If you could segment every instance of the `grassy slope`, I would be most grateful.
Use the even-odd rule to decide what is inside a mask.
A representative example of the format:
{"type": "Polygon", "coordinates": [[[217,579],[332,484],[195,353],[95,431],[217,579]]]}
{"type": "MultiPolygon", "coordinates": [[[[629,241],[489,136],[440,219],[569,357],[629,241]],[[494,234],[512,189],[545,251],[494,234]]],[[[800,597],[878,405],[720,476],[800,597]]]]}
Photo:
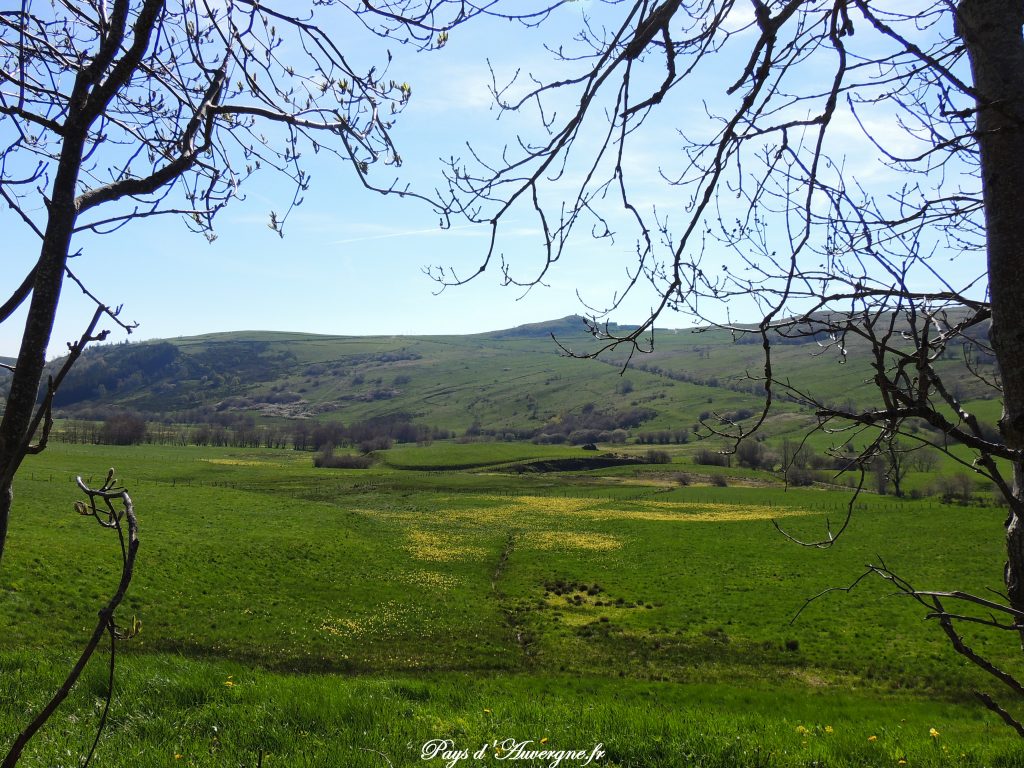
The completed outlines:
{"type": "MultiPolygon", "coordinates": [[[[351,422],[398,412],[413,414],[420,421],[461,432],[476,420],[486,429],[534,429],[563,413],[578,411],[589,402],[603,409],[653,408],[658,414],[641,429],[692,427],[703,412],[723,413],[760,406],[761,386],[754,380],[764,368],[759,344],[735,344],[726,332],[659,332],[654,354],[636,356],[634,362],[651,370],[630,369],[622,376],[623,353],[612,353],[595,362],[564,357],[542,328],[470,336],[351,337],[262,332],[239,332],[170,340],[184,354],[203,362],[196,379],[167,371],[160,380],[139,387],[129,383],[106,393],[106,400],[152,412],[175,412],[236,397],[258,400],[284,392],[300,400],[288,408],[248,406],[267,417],[303,414],[351,422]],[[623,379],[628,379],[633,391],[621,394],[623,379]]],[[[832,402],[871,401],[870,371],[860,349],[852,343],[848,362],[840,364],[838,355],[810,343],[780,345],[773,354],[776,374],[832,402]]],[[[777,414],[763,430],[769,436],[798,436],[813,420],[812,414],[794,403],[777,400],[777,414]]],[[[594,349],[594,340],[557,323],[560,341],[577,352],[594,349]]],[[[939,362],[969,396],[974,387],[952,359],[939,362]]],[[[115,346],[92,354],[118,354],[115,346]]]]}
{"type": "MultiPolygon", "coordinates": [[[[193,765],[255,764],[256,749],[270,750],[279,765],[382,765],[377,749],[398,765],[426,765],[415,751],[426,739],[448,737],[471,744],[494,738],[547,738],[564,747],[607,743],[615,765],[741,766],[876,765],[1012,765],[1023,756],[1004,730],[969,701],[971,688],[985,682],[961,663],[919,613],[877,584],[815,602],[793,626],[789,621],[808,595],[851,580],[878,555],[923,586],[982,589],[1000,584],[999,511],[865,499],[851,533],[829,551],[806,551],[788,544],[770,529],[773,516],[798,535],[821,534],[825,517],[839,517],[846,496],[822,491],[784,492],[777,487],[673,488],[665,474],[631,471],[516,476],[484,471],[317,471],[297,452],[169,448],[112,449],[57,445],[28,465],[17,482],[19,505],[0,582],[0,732],[8,733],[63,655],[71,654],[109,581],[114,542],[70,509],[72,473],[117,465],[136,498],[143,526],[139,571],[123,614],[141,616],[145,632],[126,646],[123,691],[104,765],[175,764],[174,753],[193,765]]],[[[469,446],[439,445],[393,451],[394,466],[464,466],[469,446]]],[[[65,718],[52,728],[30,764],[56,765],[63,749],[78,750],[82,732],[65,718]]],[[[478,450],[478,459],[495,463],[558,455],[565,449],[498,445],[478,450]]],[[[97,668],[65,716],[88,722],[103,684],[97,668]]],[[[1018,655],[981,633],[971,642],[1012,668],[1018,655]]]]}

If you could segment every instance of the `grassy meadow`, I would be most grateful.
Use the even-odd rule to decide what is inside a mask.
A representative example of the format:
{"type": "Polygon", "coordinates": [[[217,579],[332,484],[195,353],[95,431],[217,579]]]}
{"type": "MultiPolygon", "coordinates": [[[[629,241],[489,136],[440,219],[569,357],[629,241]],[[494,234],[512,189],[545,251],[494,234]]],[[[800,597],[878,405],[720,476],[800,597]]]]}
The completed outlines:
{"type": "MultiPolygon", "coordinates": [[[[817,599],[791,622],[808,597],[851,582],[879,558],[918,587],[983,590],[1001,587],[1001,510],[861,495],[850,530],[830,550],[804,549],[783,539],[771,521],[798,537],[817,538],[841,523],[849,496],[845,490],[787,489],[756,473],[732,470],[725,488],[693,477],[682,487],[675,475],[696,469],[680,455],[673,464],[568,472],[510,472],[524,462],[578,457],[580,450],[564,446],[441,443],[394,448],[369,470],[314,469],[309,453],[288,450],[145,446],[123,448],[56,444],[27,464],[17,479],[15,513],[0,580],[0,737],[5,745],[58,682],[116,581],[117,545],[112,534],[73,512],[75,473],[99,482],[112,465],[135,499],[142,541],[135,578],[119,617],[142,619],[142,634],[118,646],[118,680],[112,713],[96,766],[301,766],[585,765],[626,766],[772,767],[821,766],[1015,766],[1024,764],[1024,747],[971,693],[980,687],[1003,694],[955,655],[935,624],[877,580],[817,599]],[[582,753],[525,760],[512,742],[531,742],[528,749],[582,753]],[[433,739],[454,752],[423,753],[433,739]]],[[[78,766],[99,713],[107,678],[100,658],[24,759],[31,766],[78,766]]],[[[975,648],[1019,672],[1019,649],[1006,639],[979,631],[968,637],[975,648]]]]}

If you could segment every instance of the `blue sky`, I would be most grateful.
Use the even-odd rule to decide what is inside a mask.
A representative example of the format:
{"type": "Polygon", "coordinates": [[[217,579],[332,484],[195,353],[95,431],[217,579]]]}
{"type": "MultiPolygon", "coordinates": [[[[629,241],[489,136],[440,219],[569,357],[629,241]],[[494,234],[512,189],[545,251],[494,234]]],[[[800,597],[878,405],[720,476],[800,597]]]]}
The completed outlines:
{"type": "MultiPolygon", "coordinates": [[[[450,265],[472,272],[486,249],[487,228],[454,221],[451,229],[440,230],[437,217],[424,203],[366,192],[345,165],[316,158],[307,165],[313,182],[303,204],[291,214],[283,240],[267,227],[268,212],[285,208],[291,192],[273,174],[258,175],[243,189],[247,199],[235,202],[218,216],[216,242],[209,244],[172,217],[145,220],[103,237],[81,237],[74,242],[84,253],[71,266],[95,294],[111,305],[123,304],[122,319],[140,323],[132,339],[159,338],[239,329],[265,329],[340,334],[427,334],[470,333],[558,317],[578,311],[577,285],[597,295],[615,283],[615,268],[597,270],[585,258],[563,265],[548,283],[529,293],[501,288],[496,270],[468,286],[435,295],[438,286],[421,272],[425,265],[450,265]]],[[[399,178],[427,191],[442,182],[440,157],[462,153],[467,140],[491,149],[496,117],[487,89],[489,55],[498,69],[510,72],[529,57],[546,58],[534,36],[508,23],[486,22],[454,31],[445,49],[421,54],[365,35],[350,19],[338,27],[336,36],[347,55],[364,66],[384,61],[386,48],[395,54],[390,77],[411,83],[414,94],[392,133],[404,159],[399,178]]],[[[36,242],[6,209],[0,215],[8,240],[8,285],[16,285],[38,255],[36,242]]],[[[74,285],[67,284],[50,354],[61,354],[65,342],[78,337],[92,310],[74,285]]],[[[526,267],[537,242],[533,223],[524,220],[519,234],[513,221],[506,231],[505,253],[526,267]]],[[[14,355],[24,319],[21,314],[0,328],[0,354],[14,355]]],[[[571,8],[544,32],[556,38],[578,24],[579,9],[571,8]]],[[[393,170],[374,168],[371,172],[378,183],[386,182],[393,170]]]]}
{"type": "MultiPolygon", "coordinates": [[[[319,155],[309,160],[312,183],[303,205],[291,214],[283,240],[267,227],[269,210],[282,211],[291,195],[278,177],[263,173],[243,188],[246,196],[219,214],[216,242],[210,244],[172,217],[144,220],[105,237],[83,237],[75,243],[84,252],[71,265],[93,292],[111,305],[123,304],[122,319],[140,323],[133,339],[161,338],[243,329],[365,335],[473,333],[555,318],[583,310],[576,292],[592,305],[605,306],[622,286],[634,261],[634,240],[625,236],[609,247],[582,235],[540,285],[528,292],[500,286],[500,274],[494,268],[468,285],[437,293],[438,286],[421,272],[425,265],[453,266],[462,274],[474,273],[486,249],[488,229],[456,220],[444,231],[430,207],[409,199],[379,196],[362,188],[348,167],[319,155]]],[[[497,114],[488,91],[488,58],[499,75],[509,76],[517,70],[566,76],[542,45],[568,42],[592,2],[568,5],[537,32],[504,22],[483,20],[455,30],[443,50],[420,53],[369,36],[348,19],[336,27],[336,38],[350,57],[364,67],[394,52],[389,77],[412,84],[412,97],[392,133],[404,161],[398,179],[426,191],[442,183],[440,157],[465,154],[466,141],[494,157],[519,129],[537,130],[531,117],[497,114]]],[[[666,106],[647,128],[646,141],[632,145],[628,158],[638,201],[670,214],[682,199],[656,181],[658,167],[679,123],[698,130],[705,113],[699,98],[666,106]]],[[[536,221],[517,211],[505,223],[500,249],[523,277],[533,273],[541,253],[536,221]]],[[[8,241],[8,281],[13,287],[34,261],[38,247],[7,210],[0,213],[8,241]]],[[[69,283],[49,354],[61,354],[65,342],[77,338],[92,311],[88,302],[69,283]]],[[[625,324],[643,319],[655,297],[642,289],[609,319],[625,324]]],[[[0,328],[0,354],[15,354],[23,320],[20,315],[0,328]]],[[[741,63],[726,61],[705,75],[710,94],[718,92],[741,63]]],[[[687,327],[691,319],[674,315],[660,325],[687,327]]],[[[371,170],[378,183],[390,182],[391,168],[371,170]]],[[[550,194],[556,198],[562,187],[551,184],[550,194]]],[[[869,162],[853,153],[850,163],[869,162]]]]}

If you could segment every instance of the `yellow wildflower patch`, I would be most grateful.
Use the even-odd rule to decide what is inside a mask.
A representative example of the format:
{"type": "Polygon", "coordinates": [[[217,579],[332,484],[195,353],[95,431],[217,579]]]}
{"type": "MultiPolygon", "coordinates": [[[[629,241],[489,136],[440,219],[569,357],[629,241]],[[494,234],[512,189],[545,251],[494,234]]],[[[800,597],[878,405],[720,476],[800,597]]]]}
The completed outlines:
{"type": "Polygon", "coordinates": [[[762,520],[815,514],[810,510],[770,505],[748,505],[717,503],[648,501],[611,502],[603,500],[533,496],[522,496],[514,499],[512,503],[519,506],[522,512],[539,513],[560,516],[576,516],[596,520],[637,520],[661,522],[721,522],[762,520]]]}
{"type": "Polygon", "coordinates": [[[399,579],[405,583],[416,586],[424,586],[439,590],[446,590],[454,587],[459,584],[459,580],[453,576],[433,571],[421,569],[407,572],[402,574],[399,579]]]}
{"type": "MultiPolygon", "coordinates": [[[[595,620],[595,615],[597,615],[597,608],[589,604],[575,605],[568,606],[563,602],[557,602],[550,599],[547,603],[548,607],[558,608],[564,611],[560,616],[560,624],[565,627],[572,628],[580,627],[592,624],[595,620]]],[[[613,611],[602,609],[600,613],[605,614],[614,615],[613,611]]]]}
{"type": "Polygon", "coordinates": [[[201,459],[209,464],[233,466],[281,466],[281,464],[273,462],[254,460],[230,459],[226,458],[201,459]]]}
{"type": "MultiPolygon", "coordinates": [[[[477,497],[477,504],[465,507],[465,497],[452,498],[450,506],[442,501],[437,513],[439,519],[450,522],[457,521],[477,529],[495,526],[506,528],[530,527],[531,523],[541,525],[552,518],[564,520],[573,518],[596,521],[637,521],[682,523],[705,522],[747,522],[818,514],[813,510],[786,506],[762,504],[740,504],[641,500],[619,501],[571,496],[567,497],[526,495],[520,496],[502,496],[486,495],[477,497]]],[[[421,532],[410,545],[427,556],[421,559],[438,560],[451,560],[479,554],[477,549],[453,544],[442,536],[421,532]]],[[[422,521],[422,512],[413,513],[403,510],[384,513],[416,524],[422,521]]],[[[356,507],[353,511],[379,518],[383,510],[356,507]]]]}
{"type": "Polygon", "coordinates": [[[358,636],[363,633],[364,627],[358,622],[349,618],[339,618],[325,621],[320,626],[321,631],[337,637],[358,636]]]}
{"type": "Polygon", "coordinates": [[[373,638],[377,640],[385,640],[409,637],[411,633],[424,631],[424,611],[421,606],[411,606],[405,603],[393,600],[378,605],[372,613],[363,615],[357,618],[326,616],[319,626],[320,631],[331,636],[347,639],[358,639],[373,638]]]}
{"type": "Polygon", "coordinates": [[[487,553],[485,548],[458,544],[450,537],[420,530],[412,530],[407,535],[408,542],[406,548],[412,557],[422,560],[437,561],[445,562],[449,561],[484,558],[487,553]]]}
{"type": "Polygon", "coordinates": [[[595,532],[548,531],[530,531],[524,537],[523,542],[525,546],[543,550],[570,549],[580,549],[598,551],[606,551],[620,548],[624,544],[619,537],[595,532]]]}
{"type": "Polygon", "coordinates": [[[591,499],[576,497],[523,496],[514,497],[513,504],[531,511],[536,511],[554,514],[577,514],[604,502],[591,499]]]}

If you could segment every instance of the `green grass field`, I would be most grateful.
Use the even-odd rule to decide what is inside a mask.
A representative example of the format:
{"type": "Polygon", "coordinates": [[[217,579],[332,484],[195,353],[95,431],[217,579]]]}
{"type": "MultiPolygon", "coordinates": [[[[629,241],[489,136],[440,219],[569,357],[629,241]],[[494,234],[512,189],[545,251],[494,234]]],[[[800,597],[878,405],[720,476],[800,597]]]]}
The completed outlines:
{"type": "MultiPolygon", "coordinates": [[[[1024,748],[971,694],[989,682],[961,661],[920,611],[878,582],[821,598],[790,622],[809,596],[851,582],[878,557],[920,587],[984,590],[1001,586],[1001,510],[863,496],[850,531],[828,551],[797,548],[773,530],[772,519],[797,536],[820,536],[845,513],[845,491],[783,489],[737,472],[727,488],[672,483],[671,474],[693,465],[583,472],[517,474],[499,471],[512,462],[565,457],[571,448],[437,443],[430,447],[393,449],[371,470],[314,470],[310,455],[292,451],[56,445],[27,464],[17,480],[15,514],[0,581],[0,740],[5,744],[56,683],[116,579],[117,546],[110,533],[73,513],[75,473],[100,479],[114,465],[135,499],[143,539],[135,578],[120,617],[142,619],[142,635],[119,646],[120,669],[113,713],[95,765],[257,765],[331,766],[551,764],[552,759],[526,761],[492,746],[533,740],[532,749],[604,751],[595,764],[611,766],[1014,766],[1024,763],[1024,748]],[[424,758],[423,744],[447,739],[470,755],[424,758]]],[[[99,660],[24,760],[26,766],[78,765],[106,684],[99,660]]],[[[970,642],[1008,668],[1020,670],[1019,650],[1005,638],[977,632],[970,642]]]]}

